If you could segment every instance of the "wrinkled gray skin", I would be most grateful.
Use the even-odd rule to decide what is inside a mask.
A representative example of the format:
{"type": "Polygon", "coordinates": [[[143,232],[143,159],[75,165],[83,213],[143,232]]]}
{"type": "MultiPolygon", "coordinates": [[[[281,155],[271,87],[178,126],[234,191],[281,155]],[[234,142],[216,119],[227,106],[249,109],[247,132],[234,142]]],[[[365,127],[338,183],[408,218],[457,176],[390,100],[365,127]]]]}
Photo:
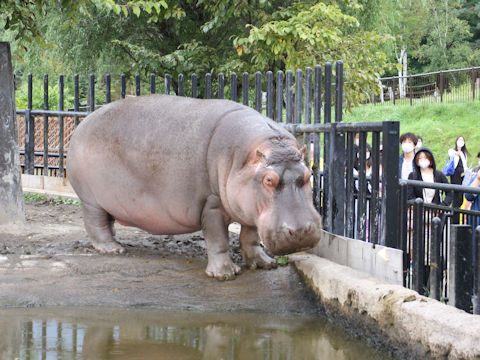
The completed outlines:
{"type": "Polygon", "coordinates": [[[113,224],[115,220],[124,225],[137,227],[153,234],[180,234],[203,230],[208,252],[207,275],[219,279],[233,279],[241,270],[229,257],[228,225],[233,221],[241,224],[240,242],[242,255],[250,268],[275,268],[277,262],[264,252],[263,245],[274,255],[285,254],[309,248],[317,243],[320,218],[312,205],[310,175],[294,137],[275,123],[248,107],[226,100],[202,100],[166,95],[150,95],[122,100],[105,106],[88,116],[75,131],[68,154],[69,180],[83,204],[85,226],[95,248],[102,253],[120,253],[125,250],[115,241],[113,224]]]}

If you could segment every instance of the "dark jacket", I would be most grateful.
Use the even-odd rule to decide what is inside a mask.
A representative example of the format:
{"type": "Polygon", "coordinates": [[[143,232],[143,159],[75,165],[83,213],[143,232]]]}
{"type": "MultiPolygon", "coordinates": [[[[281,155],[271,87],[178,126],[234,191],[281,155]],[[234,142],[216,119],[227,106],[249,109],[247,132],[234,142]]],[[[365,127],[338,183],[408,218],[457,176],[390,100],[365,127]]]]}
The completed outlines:
{"type": "MultiPolygon", "coordinates": [[[[436,170],[436,165],[435,160],[431,151],[429,148],[423,147],[416,153],[413,162],[413,167],[414,171],[409,175],[409,180],[416,180],[423,181],[421,174],[420,169],[416,164],[417,157],[420,152],[427,152],[431,155],[433,160],[432,167],[434,171],[434,183],[444,183],[449,184],[448,180],[442,171],[436,170]]],[[[432,203],[437,204],[448,206],[451,204],[453,196],[452,192],[447,192],[444,200],[441,198],[439,190],[436,190],[433,198],[432,203]]],[[[408,199],[423,198],[423,188],[419,187],[409,186],[408,189],[408,199]]]]}

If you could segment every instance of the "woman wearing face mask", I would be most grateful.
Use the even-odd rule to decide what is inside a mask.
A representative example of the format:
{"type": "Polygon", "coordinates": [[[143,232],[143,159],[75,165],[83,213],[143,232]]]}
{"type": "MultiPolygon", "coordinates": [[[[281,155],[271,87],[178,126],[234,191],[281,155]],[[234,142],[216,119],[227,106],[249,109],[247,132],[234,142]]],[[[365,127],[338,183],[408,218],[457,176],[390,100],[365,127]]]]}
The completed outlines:
{"type": "MultiPolygon", "coordinates": [[[[415,155],[413,163],[414,170],[408,177],[409,180],[417,180],[427,182],[444,183],[448,184],[449,183],[442,171],[436,170],[436,165],[434,157],[430,149],[423,147],[415,155]]],[[[452,201],[452,196],[451,192],[447,192],[445,197],[443,200],[439,190],[409,186],[408,189],[408,199],[422,198],[425,203],[431,203],[439,205],[449,206],[452,201]]]]}
{"type": "MultiPolygon", "coordinates": [[[[469,153],[467,149],[465,144],[465,140],[463,136],[458,136],[455,143],[455,148],[448,150],[448,156],[454,160],[455,172],[450,178],[450,183],[453,184],[461,185],[463,181],[466,172],[468,168],[467,163],[467,157],[469,153]]],[[[463,193],[455,192],[453,198],[453,208],[460,208],[463,202],[463,193]]],[[[459,214],[455,213],[451,221],[455,224],[459,223],[459,214]]]]}

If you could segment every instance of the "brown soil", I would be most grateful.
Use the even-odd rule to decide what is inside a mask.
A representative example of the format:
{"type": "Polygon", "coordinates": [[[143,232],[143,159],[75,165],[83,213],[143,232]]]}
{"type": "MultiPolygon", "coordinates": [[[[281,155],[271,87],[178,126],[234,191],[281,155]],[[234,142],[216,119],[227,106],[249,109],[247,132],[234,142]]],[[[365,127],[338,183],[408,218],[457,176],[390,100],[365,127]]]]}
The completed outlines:
{"type": "Polygon", "coordinates": [[[171,236],[154,236],[138,229],[116,225],[117,239],[128,251],[124,255],[103,255],[96,252],[91,245],[83,225],[81,207],[56,202],[51,200],[25,202],[27,224],[21,227],[3,226],[0,230],[0,307],[23,306],[98,306],[143,307],[169,309],[191,309],[211,311],[252,310],[266,312],[306,313],[311,314],[319,312],[313,296],[305,287],[301,278],[291,265],[270,271],[246,269],[239,253],[238,235],[231,232],[231,254],[234,262],[242,266],[243,270],[236,280],[224,282],[209,278],[204,274],[207,260],[205,244],[201,233],[171,236]]]}

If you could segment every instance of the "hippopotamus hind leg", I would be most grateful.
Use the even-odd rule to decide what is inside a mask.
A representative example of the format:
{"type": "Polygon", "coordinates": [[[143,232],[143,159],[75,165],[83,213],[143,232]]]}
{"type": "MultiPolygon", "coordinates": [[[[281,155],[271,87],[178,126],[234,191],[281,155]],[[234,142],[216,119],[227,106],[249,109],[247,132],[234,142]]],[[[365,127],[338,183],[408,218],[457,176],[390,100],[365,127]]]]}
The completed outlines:
{"type": "Polygon", "coordinates": [[[242,226],[240,234],[240,239],[241,253],[247,265],[251,269],[262,268],[266,269],[277,268],[277,262],[269,256],[268,256],[260,245],[259,237],[256,228],[243,225],[242,226]]]}
{"type": "Polygon", "coordinates": [[[126,250],[114,239],[115,231],[113,226],[114,220],[112,216],[103,209],[84,203],[82,205],[84,221],[86,230],[92,241],[92,244],[95,249],[101,253],[122,253],[126,250]]]}

